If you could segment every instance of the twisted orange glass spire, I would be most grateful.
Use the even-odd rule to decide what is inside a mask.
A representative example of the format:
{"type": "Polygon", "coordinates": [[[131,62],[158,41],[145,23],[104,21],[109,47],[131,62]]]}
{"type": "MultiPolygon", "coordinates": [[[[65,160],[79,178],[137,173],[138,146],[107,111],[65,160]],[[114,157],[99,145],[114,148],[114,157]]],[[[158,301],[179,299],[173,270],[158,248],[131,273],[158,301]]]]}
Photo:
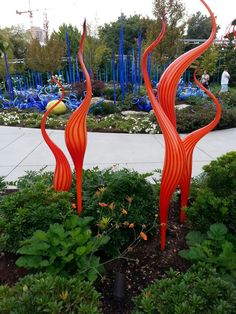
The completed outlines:
{"type": "Polygon", "coordinates": [[[82,211],[82,171],[84,156],[86,148],[87,142],[86,117],[91,102],[92,94],[92,87],[90,77],[88,72],[84,64],[83,59],[83,49],[84,41],[86,33],[86,21],[84,21],[83,28],[83,32],[82,36],[79,50],[78,54],[78,58],[86,79],[86,95],[82,103],[72,115],[69,120],[66,126],[65,132],[65,136],[66,144],[72,158],[75,167],[76,177],[77,204],[77,210],[79,215],[82,211]]]}
{"type": "MultiPolygon", "coordinates": [[[[184,72],[190,65],[194,61],[208,49],[212,43],[216,35],[217,28],[215,18],[213,13],[209,7],[204,0],[200,0],[208,11],[211,17],[212,27],[212,31],[209,38],[204,43],[197,47],[189,51],[182,55],[173,62],[166,70],[163,74],[160,80],[158,87],[158,91],[159,99],[160,103],[166,114],[174,126],[176,127],[175,103],[175,99],[177,87],[179,81],[181,77],[184,72]]],[[[180,221],[183,222],[185,217],[184,209],[187,205],[188,197],[189,193],[191,176],[192,170],[192,157],[194,148],[199,140],[205,135],[211,131],[219,121],[220,117],[219,117],[217,122],[209,125],[194,132],[189,134],[183,141],[186,154],[187,162],[185,166],[183,176],[180,183],[181,195],[181,202],[180,221]]],[[[208,96],[212,98],[211,94],[208,96]]],[[[216,98],[214,97],[214,103],[216,98]]]]}
{"type": "Polygon", "coordinates": [[[186,155],[187,161],[180,183],[181,195],[181,204],[180,221],[183,222],[185,217],[184,209],[187,205],[192,171],[192,161],[193,151],[198,141],[208,133],[213,130],[218,123],[221,117],[221,107],[219,102],[217,98],[197,80],[196,76],[197,68],[194,73],[194,80],[197,85],[212,99],[216,107],[216,114],[214,119],[207,125],[191,133],[184,138],[183,142],[186,155]]]}
{"type": "Polygon", "coordinates": [[[182,74],[194,60],[207,50],[213,41],[216,34],[216,23],[213,13],[207,5],[204,0],[200,0],[208,10],[211,16],[212,26],[212,31],[208,40],[198,47],[191,50],[181,56],[172,63],[167,69],[162,76],[158,86],[158,91],[160,107],[153,93],[147,70],[147,59],[148,55],[157,45],[161,40],[165,31],[165,23],[163,20],[161,33],[157,39],[148,47],[144,53],[142,61],[142,67],[144,79],[148,94],[156,116],[164,137],[166,150],[160,194],[160,219],[161,249],[165,249],[167,220],[168,216],[168,209],[171,197],[177,185],[180,184],[182,194],[181,201],[181,209],[180,220],[184,221],[184,208],[187,204],[192,170],[192,157],[194,148],[196,144],[200,139],[214,128],[220,120],[221,112],[220,104],[214,95],[209,91],[204,88],[196,78],[196,70],[194,76],[196,84],[204,90],[208,96],[212,98],[216,106],[216,115],[213,121],[206,126],[190,134],[182,141],[176,130],[176,118],[174,106],[175,102],[175,97],[178,83],[182,74]]]}
{"type": "Polygon", "coordinates": [[[164,164],[161,184],[160,189],[160,229],[161,245],[161,249],[164,250],[166,241],[166,235],[168,215],[168,210],[171,198],[176,188],[180,181],[181,176],[183,172],[184,166],[186,162],[185,157],[184,147],[179,135],[176,130],[175,126],[171,122],[158,102],[154,94],[148,74],[147,65],[147,59],[150,52],[156,47],[163,37],[166,29],[166,24],[164,20],[162,22],[162,31],[158,37],[145,51],[142,58],[142,69],[144,80],[148,95],[152,105],[154,112],[159,124],[163,134],[165,142],[165,159],[164,164]]]}
{"type": "Polygon", "coordinates": [[[214,16],[211,10],[204,0],[200,0],[206,8],[210,14],[212,23],[212,31],[210,37],[204,43],[197,47],[187,52],[179,57],[174,61],[169,66],[162,75],[158,85],[158,97],[161,105],[174,126],[176,127],[175,103],[175,99],[178,83],[182,75],[185,71],[191,64],[195,60],[202,54],[207,50],[212,43],[215,37],[216,33],[216,24],[214,16]]]}
{"type": "Polygon", "coordinates": [[[45,124],[46,124],[46,120],[51,111],[57,106],[64,97],[64,89],[62,85],[53,77],[52,76],[52,80],[61,88],[62,94],[59,100],[49,109],[45,112],[41,121],[41,132],[44,139],[47,144],[51,150],[56,160],[56,167],[54,173],[54,187],[56,191],[67,191],[70,189],[72,181],[72,174],[70,166],[68,161],[62,150],[51,140],[46,131],[45,124]]]}

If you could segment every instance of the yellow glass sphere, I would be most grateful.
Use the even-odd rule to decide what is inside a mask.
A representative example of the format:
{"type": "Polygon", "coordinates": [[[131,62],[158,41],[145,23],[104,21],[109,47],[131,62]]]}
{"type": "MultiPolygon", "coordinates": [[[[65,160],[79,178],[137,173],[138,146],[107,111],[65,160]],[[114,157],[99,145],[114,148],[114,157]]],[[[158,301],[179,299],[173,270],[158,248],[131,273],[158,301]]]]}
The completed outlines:
{"type": "MultiPolygon", "coordinates": [[[[59,101],[61,102],[51,111],[52,114],[56,114],[57,115],[62,114],[66,112],[66,106],[64,102],[63,101],[59,101]]],[[[46,110],[48,110],[59,100],[53,100],[49,102],[46,107],[46,110]]]]}

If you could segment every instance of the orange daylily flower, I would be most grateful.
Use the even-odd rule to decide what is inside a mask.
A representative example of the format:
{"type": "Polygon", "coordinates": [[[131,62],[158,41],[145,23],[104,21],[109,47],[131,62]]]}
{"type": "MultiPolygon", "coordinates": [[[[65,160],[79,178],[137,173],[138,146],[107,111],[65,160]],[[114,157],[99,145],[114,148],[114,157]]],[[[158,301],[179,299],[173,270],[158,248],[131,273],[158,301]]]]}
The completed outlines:
{"type": "Polygon", "coordinates": [[[147,241],[147,236],[142,230],[140,233],[140,237],[145,241],[147,241]]]}
{"type": "Polygon", "coordinates": [[[129,224],[129,228],[134,228],[134,223],[130,223],[132,224],[129,224]]]}
{"type": "Polygon", "coordinates": [[[133,200],[133,197],[129,196],[126,197],[126,198],[129,204],[131,204],[133,200]]]}
{"type": "Polygon", "coordinates": [[[96,191],[95,194],[97,196],[98,196],[102,193],[100,191],[96,191]]]}

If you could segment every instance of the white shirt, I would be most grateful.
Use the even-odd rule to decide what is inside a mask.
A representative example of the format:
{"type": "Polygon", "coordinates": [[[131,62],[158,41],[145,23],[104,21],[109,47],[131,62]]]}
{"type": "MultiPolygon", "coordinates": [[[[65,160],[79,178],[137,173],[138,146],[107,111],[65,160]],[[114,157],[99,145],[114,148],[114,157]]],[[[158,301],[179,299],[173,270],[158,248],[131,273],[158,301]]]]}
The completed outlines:
{"type": "Polygon", "coordinates": [[[230,76],[228,72],[226,70],[224,71],[223,72],[221,78],[221,84],[228,84],[230,76]]]}

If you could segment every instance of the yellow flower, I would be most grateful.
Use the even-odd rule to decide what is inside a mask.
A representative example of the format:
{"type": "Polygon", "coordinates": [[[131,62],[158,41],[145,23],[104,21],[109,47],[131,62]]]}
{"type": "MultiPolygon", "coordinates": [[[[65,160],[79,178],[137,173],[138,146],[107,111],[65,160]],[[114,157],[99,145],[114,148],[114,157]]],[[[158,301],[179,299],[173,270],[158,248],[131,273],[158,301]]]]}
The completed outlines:
{"type": "Polygon", "coordinates": [[[105,192],[107,188],[105,187],[100,187],[99,190],[102,194],[103,193],[105,192]]]}
{"type": "Polygon", "coordinates": [[[22,289],[23,289],[24,292],[27,292],[28,290],[28,286],[26,285],[24,285],[22,289]]]}
{"type": "Polygon", "coordinates": [[[147,236],[142,230],[140,233],[140,237],[145,241],[147,241],[147,236]]]}
{"type": "Polygon", "coordinates": [[[123,226],[126,227],[130,226],[129,225],[129,223],[130,222],[127,221],[123,222],[123,226]]]}
{"type": "Polygon", "coordinates": [[[98,227],[103,230],[107,229],[108,228],[111,221],[112,220],[111,217],[102,217],[98,224],[98,227]]]}
{"type": "Polygon", "coordinates": [[[125,209],[123,207],[121,211],[123,215],[127,215],[128,213],[129,212],[125,209]]]}
{"type": "Polygon", "coordinates": [[[64,291],[60,294],[60,298],[64,301],[67,299],[68,295],[68,291],[65,291],[64,293],[64,291]]]}
{"type": "Polygon", "coordinates": [[[112,212],[114,211],[115,207],[115,205],[113,201],[108,207],[110,208],[112,212]]]}

